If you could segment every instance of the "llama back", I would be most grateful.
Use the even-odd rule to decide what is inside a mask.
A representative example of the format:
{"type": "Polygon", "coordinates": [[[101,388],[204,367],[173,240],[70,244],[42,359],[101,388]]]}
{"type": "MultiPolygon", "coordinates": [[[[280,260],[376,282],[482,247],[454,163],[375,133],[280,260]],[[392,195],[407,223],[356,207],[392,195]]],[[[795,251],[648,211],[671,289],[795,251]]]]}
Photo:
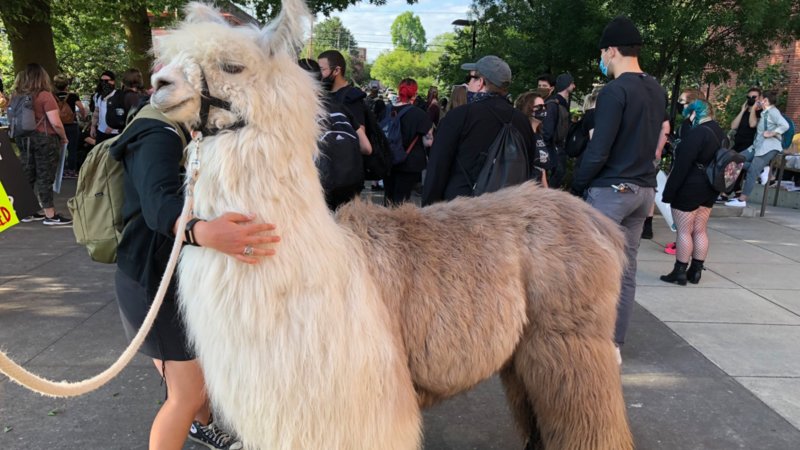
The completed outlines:
{"type": "Polygon", "coordinates": [[[528,324],[527,318],[548,311],[547,327],[568,329],[577,321],[585,324],[586,332],[608,337],[610,344],[624,258],[623,238],[616,225],[584,202],[564,192],[539,188],[532,182],[475,198],[462,198],[420,209],[409,205],[391,210],[356,201],[340,209],[336,218],[341,225],[351,229],[363,242],[372,262],[369,268],[380,283],[381,294],[401,329],[416,387],[430,403],[462,391],[490,376],[505,364],[528,324]],[[588,307],[574,302],[587,296],[598,300],[588,307]]]}

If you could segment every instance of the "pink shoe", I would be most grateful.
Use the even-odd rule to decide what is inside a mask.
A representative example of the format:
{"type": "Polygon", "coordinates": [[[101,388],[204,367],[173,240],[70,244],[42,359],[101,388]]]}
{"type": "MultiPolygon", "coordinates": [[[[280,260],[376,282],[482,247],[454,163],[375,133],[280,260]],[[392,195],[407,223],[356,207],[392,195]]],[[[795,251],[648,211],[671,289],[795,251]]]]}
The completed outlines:
{"type": "Polygon", "coordinates": [[[677,250],[676,249],[676,243],[674,242],[669,244],[664,248],[664,252],[671,255],[676,255],[677,250]]]}

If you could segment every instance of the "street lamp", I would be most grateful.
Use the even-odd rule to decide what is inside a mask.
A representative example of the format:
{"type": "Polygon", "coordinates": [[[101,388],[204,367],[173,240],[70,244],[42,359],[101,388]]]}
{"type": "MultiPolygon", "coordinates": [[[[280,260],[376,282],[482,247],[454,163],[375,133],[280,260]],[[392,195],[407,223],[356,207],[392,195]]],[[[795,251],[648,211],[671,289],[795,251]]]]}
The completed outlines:
{"type": "Polygon", "coordinates": [[[475,60],[476,38],[477,26],[477,21],[464,19],[457,19],[452,22],[452,25],[464,27],[465,26],[472,26],[472,59],[475,60]]]}

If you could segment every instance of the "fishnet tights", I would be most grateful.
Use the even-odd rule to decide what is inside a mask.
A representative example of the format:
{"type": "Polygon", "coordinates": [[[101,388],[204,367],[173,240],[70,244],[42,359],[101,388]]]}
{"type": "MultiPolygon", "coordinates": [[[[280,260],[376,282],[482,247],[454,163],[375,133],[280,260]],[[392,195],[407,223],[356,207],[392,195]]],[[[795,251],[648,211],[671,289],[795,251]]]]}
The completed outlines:
{"type": "Polygon", "coordinates": [[[708,252],[709,244],[707,232],[707,225],[712,208],[700,207],[692,212],[679,211],[673,208],[672,212],[677,230],[677,238],[676,242],[677,250],[676,258],[678,262],[689,263],[690,258],[703,261],[705,260],[708,252]]]}

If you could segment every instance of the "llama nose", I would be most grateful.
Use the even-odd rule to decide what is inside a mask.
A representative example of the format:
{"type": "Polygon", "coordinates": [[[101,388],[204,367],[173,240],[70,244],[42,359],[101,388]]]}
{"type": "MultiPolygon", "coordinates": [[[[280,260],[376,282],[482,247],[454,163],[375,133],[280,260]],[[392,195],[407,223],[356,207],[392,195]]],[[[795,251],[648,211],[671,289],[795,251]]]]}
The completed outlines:
{"type": "Polygon", "coordinates": [[[157,91],[164,87],[171,85],[172,83],[171,81],[161,78],[160,78],[156,80],[155,86],[155,90],[157,91]]]}

